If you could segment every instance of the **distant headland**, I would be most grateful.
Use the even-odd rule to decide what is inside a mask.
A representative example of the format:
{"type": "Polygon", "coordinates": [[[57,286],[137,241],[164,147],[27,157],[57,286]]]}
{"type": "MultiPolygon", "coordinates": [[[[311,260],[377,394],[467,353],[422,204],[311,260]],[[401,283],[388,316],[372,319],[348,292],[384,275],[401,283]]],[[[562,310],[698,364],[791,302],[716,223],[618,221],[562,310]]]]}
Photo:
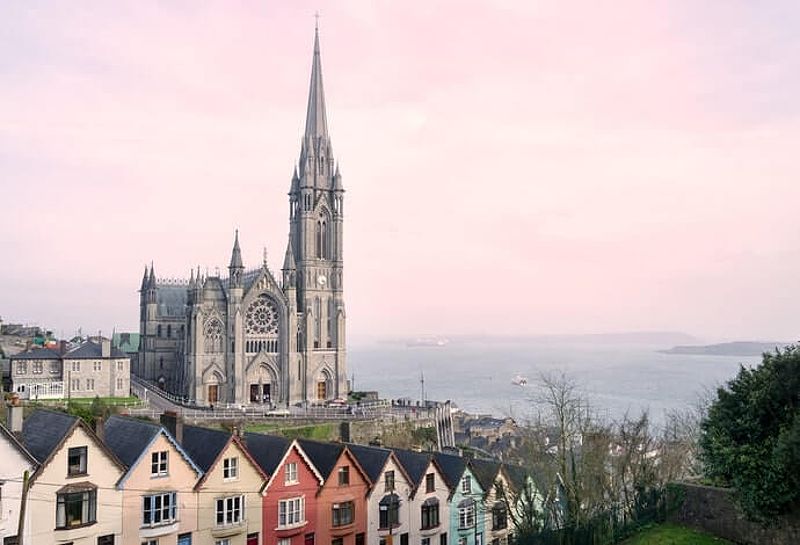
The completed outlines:
{"type": "Polygon", "coordinates": [[[737,341],[706,345],[681,345],[658,351],[666,354],[689,355],[712,355],[745,357],[760,356],[764,353],[773,351],[777,348],[783,348],[791,344],[787,342],[737,341]]]}

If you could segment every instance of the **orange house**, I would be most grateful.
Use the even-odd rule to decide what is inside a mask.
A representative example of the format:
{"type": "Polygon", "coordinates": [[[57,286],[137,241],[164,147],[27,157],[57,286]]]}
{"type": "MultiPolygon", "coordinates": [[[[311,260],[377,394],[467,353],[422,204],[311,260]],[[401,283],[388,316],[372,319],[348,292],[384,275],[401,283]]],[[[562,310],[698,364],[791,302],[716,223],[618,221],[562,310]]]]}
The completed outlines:
{"type": "Polygon", "coordinates": [[[371,486],[370,480],[354,456],[346,446],[339,444],[300,440],[300,445],[324,480],[317,494],[316,502],[317,516],[316,530],[317,538],[317,545],[366,545],[367,519],[367,495],[371,486]]]}

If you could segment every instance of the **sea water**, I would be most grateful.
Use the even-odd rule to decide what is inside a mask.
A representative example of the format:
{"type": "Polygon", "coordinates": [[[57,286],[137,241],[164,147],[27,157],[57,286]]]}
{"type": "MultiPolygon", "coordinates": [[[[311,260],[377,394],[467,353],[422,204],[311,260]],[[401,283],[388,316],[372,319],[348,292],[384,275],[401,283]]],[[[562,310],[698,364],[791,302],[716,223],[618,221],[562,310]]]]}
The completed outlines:
{"type": "Polygon", "coordinates": [[[539,340],[507,342],[454,342],[442,347],[411,347],[398,343],[361,343],[349,347],[348,366],[357,390],[378,390],[381,396],[390,399],[409,398],[415,401],[422,397],[423,376],[425,398],[431,400],[450,400],[469,413],[485,413],[524,419],[534,414],[538,378],[542,373],[563,374],[576,382],[582,395],[601,416],[609,420],[620,419],[626,412],[635,415],[647,408],[654,423],[660,424],[668,411],[693,408],[717,388],[735,376],[741,364],[748,366],[756,365],[762,358],[700,355],[675,355],[658,352],[666,346],[539,340]],[[513,385],[512,381],[516,375],[528,378],[528,386],[513,385]]]}

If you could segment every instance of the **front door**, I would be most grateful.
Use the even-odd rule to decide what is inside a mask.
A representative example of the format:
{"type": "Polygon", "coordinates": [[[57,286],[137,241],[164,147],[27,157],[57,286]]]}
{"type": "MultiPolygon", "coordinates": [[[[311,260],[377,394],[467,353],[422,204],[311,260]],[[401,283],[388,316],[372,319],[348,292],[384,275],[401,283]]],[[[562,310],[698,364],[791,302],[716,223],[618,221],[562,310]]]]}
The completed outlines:
{"type": "Polygon", "coordinates": [[[263,403],[271,403],[271,384],[267,383],[269,384],[264,384],[262,390],[262,399],[263,403]]]}
{"type": "Polygon", "coordinates": [[[327,399],[327,385],[325,381],[321,381],[317,383],[317,399],[319,400],[323,400],[327,399]]]}
{"type": "Polygon", "coordinates": [[[208,394],[207,399],[209,404],[214,404],[218,402],[218,385],[208,385],[208,394]]]}
{"type": "Polygon", "coordinates": [[[248,534],[247,537],[246,545],[258,545],[258,540],[259,534],[257,533],[251,533],[253,534],[248,534]]]}
{"type": "Polygon", "coordinates": [[[260,402],[260,388],[258,384],[251,384],[250,387],[250,402],[252,403],[256,403],[260,402]]]}

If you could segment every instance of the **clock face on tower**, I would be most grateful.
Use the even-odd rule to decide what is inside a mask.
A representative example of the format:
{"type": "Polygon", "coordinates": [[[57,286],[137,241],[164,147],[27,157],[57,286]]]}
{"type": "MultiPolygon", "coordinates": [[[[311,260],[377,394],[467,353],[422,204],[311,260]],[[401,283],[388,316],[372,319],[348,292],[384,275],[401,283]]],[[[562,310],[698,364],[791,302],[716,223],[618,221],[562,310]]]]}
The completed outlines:
{"type": "Polygon", "coordinates": [[[323,287],[326,285],[327,279],[325,275],[324,274],[320,274],[317,278],[317,281],[320,286],[323,287]]]}

